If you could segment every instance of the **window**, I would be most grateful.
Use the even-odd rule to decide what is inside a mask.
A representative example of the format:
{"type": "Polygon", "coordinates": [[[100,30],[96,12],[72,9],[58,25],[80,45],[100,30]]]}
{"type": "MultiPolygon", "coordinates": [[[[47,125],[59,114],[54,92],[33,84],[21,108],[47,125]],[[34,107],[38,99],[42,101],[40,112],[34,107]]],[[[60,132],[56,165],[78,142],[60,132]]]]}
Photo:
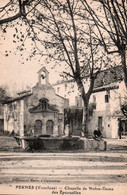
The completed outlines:
{"type": "Polygon", "coordinates": [[[15,101],[14,103],[13,107],[14,105],[14,110],[18,109],[17,108],[17,103],[15,101]]]}
{"type": "Polygon", "coordinates": [[[13,104],[11,103],[10,102],[9,107],[10,113],[13,109],[13,104]]]}
{"type": "Polygon", "coordinates": [[[109,101],[109,95],[105,95],[105,103],[108,103],[109,101]]]}
{"type": "Polygon", "coordinates": [[[80,107],[82,107],[82,98],[80,94],[79,96],[75,96],[75,106],[80,107]]]}
{"type": "Polygon", "coordinates": [[[76,95],[75,100],[75,106],[79,107],[79,99],[76,95]]]}
{"type": "Polygon", "coordinates": [[[42,103],[42,108],[43,110],[47,109],[47,102],[43,100],[42,103]]]}
{"type": "Polygon", "coordinates": [[[60,89],[60,87],[57,87],[57,93],[59,93],[60,89]]]}
{"type": "Polygon", "coordinates": [[[103,120],[102,116],[99,116],[98,119],[98,127],[101,132],[103,129],[102,125],[103,121],[103,120]]]}
{"type": "Polygon", "coordinates": [[[42,107],[42,110],[47,110],[48,106],[48,99],[44,98],[42,98],[41,100],[40,98],[40,103],[42,107]]]}

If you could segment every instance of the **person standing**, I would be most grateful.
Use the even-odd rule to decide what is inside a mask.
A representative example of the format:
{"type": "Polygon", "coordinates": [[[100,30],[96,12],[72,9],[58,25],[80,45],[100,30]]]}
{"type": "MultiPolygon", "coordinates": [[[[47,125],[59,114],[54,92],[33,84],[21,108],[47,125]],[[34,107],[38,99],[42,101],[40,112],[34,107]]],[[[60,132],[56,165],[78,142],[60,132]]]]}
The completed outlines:
{"type": "Polygon", "coordinates": [[[123,129],[123,128],[120,124],[119,131],[119,138],[120,140],[122,135],[123,129]]]}
{"type": "Polygon", "coordinates": [[[119,119],[119,126],[118,133],[119,139],[121,139],[122,131],[123,133],[123,128],[121,123],[121,119],[119,119]]]}

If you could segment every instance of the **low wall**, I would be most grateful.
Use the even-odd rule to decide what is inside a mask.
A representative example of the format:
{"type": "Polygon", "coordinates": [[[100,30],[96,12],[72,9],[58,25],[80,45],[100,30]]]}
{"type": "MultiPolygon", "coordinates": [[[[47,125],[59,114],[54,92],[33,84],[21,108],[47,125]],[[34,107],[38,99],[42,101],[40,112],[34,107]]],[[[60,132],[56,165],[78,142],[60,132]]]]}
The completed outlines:
{"type": "Polygon", "coordinates": [[[81,149],[83,149],[85,151],[93,151],[97,150],[104,151],[107,149],[107,142],[103,140],[100,140],[100,141],[92,139],[80,138],[81,149]]]}

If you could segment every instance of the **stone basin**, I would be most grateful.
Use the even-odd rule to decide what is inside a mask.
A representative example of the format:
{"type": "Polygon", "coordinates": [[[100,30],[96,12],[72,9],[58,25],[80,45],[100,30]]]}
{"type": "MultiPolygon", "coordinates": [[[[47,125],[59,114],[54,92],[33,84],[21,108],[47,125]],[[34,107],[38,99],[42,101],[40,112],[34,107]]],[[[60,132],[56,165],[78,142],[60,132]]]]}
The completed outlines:
{"type": "Polygon", "coordinates": [[[24,149],[29,149],[27,148],[34,149],[38,149],[38,137],[32,136],[14,136],[15,139],[21,148],[22,147],[24,149]]]}
{"type": "Polygon", "coordinates": [[[13,137],[15,138],[17,142],[23,149],[40,150],[76,150],[81,149],[85,151],[91,151],[102,150],[102,151],[106,150],[107,146],[107,142],[103,140],[99,141],[97,141],[93,139],[88,139],[81,137],[53,137],[37,136],[39,137],[31,136],[17,136],[13,137]]]}

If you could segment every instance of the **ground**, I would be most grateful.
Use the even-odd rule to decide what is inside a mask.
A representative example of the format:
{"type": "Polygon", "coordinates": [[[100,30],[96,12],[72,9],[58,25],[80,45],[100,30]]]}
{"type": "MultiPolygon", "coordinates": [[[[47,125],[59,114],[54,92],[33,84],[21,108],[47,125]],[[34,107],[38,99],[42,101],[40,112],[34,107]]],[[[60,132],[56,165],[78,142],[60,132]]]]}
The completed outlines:
{"type": "Polygon", "coordinates": [[[30,190],[30,195],[33,191],[35,195],[36,194],[44,192],[43,194],[81,194],[83,195],[88,193],[92,194],[99,193],[100,191],[107,194],[111,193],[117,194],[121,195],[125,193],[127,181],[127,140],[125,136],[122,140],[114,139],[107,139],[107,151],[96,151],[92,152],[74,151],[60,151],[54,152],[54,151],[47,153],[47,151],[42,152],[30,151],[22,151],[18,146],[13,137],[0,136],[0,168],[1,172],[0,177],[0,193],[7,190],[11,191],[15,189],[18,194],[20,189],[20,194],[27,194],[30,190]],[[34,189],[36,192],[35,194],[34,189]]]}

